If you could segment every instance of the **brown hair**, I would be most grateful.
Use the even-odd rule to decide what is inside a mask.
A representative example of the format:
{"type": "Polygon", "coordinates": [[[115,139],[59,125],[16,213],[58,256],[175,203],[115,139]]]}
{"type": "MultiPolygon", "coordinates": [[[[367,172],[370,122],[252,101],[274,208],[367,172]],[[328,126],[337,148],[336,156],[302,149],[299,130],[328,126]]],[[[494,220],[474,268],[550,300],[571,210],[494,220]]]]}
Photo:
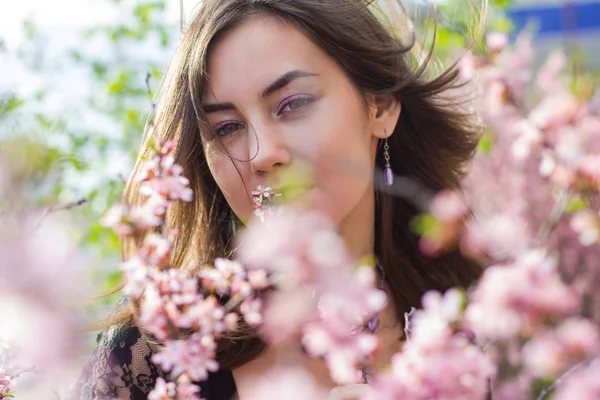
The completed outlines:
{"type": "MultiPolygon", "coordinates": [[[[213,262],[216,257],[230,256],[230,217],[232,212],[207,167],[199,131],[208,127],[200,106],[208,56],[211,43],[254,15],[270,15],[292,24],[301,30],[336,61],[361,93],[392,94],[400,100],[403,108],[394,133],[389,139],[392,169],[396,175],[410,178],[432,192],[450,188],[459,188],[465,166],[475,151],[480,131],[470,114],[462,110],[458,102],[446,96],[450,89],[458,87],[456,67],[451,68],[433,79],[426,79],[426,67],[432,52],[415,72],[410,50],[415,43],[406,44],[392,35],[372,10],[373,1],[361,0],[205,0],[196,16],[187,29],[162,84],[162,97],[153,126],[147,129],[145,143],[153,135],[175,142],[176,148],[176,162],[182,165],[195,195],[193,203],[177,203],[168,213],[167,226],[179,232],[174,244],[172,264],[178,268],[193,266],[192,270],[213,262]]],[[[411,306],[418,307],[423,293],[429,290],[443,291],[454,286],[466,287],[480,276],[480,267],[457,252],[451,252],[435,258],[427,258],[418,249],[418,237],[410,228],[412,219],[422,211],[410,198],[382,190],[381,180],[376,178],[375,254],[384,268],[386,278],[400,322],[411,306]]],[[[217,357],[222,369],[231,369],[251,361],[264,350],[265,345],[251,330],[242,329],[237,337],[220,340],[217,357]]],[[[149,148],[144,144],[126,188],[124,198],[126,203],[137,203],[142,200],[137,193],[136,176],[144,159],[149,153],[149,148]]],[[[123,242],[123,257],[127,257],[138,243],[131,240],[123,242]]],[[[381,170],[385,162],[379,152],[375,163],[381,170]]],[[[131,318],[133,311],[127,308],[120,316],[131,318]]]]}

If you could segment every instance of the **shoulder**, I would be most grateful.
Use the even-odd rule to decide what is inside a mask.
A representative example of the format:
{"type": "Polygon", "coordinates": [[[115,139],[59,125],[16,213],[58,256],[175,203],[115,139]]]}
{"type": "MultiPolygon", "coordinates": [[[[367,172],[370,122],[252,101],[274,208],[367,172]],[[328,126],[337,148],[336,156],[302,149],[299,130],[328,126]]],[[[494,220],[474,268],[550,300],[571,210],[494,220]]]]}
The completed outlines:
{"type": "MultiPolygon", "coordinates": [[[[148,336],[143,334],[136,324],[132,321],[122,322],[109,327],[100,332],[97,337],[97,347],[95,353],[101,353],[98,355],[104,355],[111,367],[121,366],[140,367],[150,367],[149,363],[151,355],[159,350],[158,344],[150,340],[148,336]],[[147,360],[148,362],[141,362],[147,360]]],[[[128,305],[128,301],[125,296],[117,305],[118,310],[128,305]]]]}
{"type": "MultiPolygon", "coordinates": [[[[97,346],[90,359],[83,368],[80,378],[75,387],[73,399],[82,400],[126,399],[131,400],[146,399],[148,394],[154,387],[158,377],[166,377],[164,372],[152,362],[152,355],[160,350],[160,346],[145,336],[133,322],[110,326],[103,330],[97,337],[97,346]]],[[[236,386],[230,371],[218,371],[209,375],[208,380],[201,382],[194,382],[201,387],[202,397],[208,400],[229,400],[236,394],[236,386]]],[[[127,300],[119,302],[118,308],[127,305],[127,300]]]]}
{"type": "Polygon", "coordinates": [[[83,369],[75,390],[74,399],[102,399],[106,398],[115,399],[145,399],[148,392],[152,390],[158,377],[163,376],[163,372],[151,361],[152,355],[158,350],[158,346],[154,344],[145,337],[134,323],[129,322],[107,327],[97,336],[97,346],[83,369]]]}

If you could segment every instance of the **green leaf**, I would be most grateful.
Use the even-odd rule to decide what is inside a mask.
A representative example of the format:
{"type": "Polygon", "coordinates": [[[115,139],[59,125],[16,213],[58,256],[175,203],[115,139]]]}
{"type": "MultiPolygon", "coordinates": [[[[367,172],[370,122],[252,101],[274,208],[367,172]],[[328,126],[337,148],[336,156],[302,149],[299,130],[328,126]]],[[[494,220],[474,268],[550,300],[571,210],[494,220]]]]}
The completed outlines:
{"type": "Polygon", "coordinates": [[[50,129],[52,126],[52,122],[45,117],[44,115],[38,113],[34,115],[34,117],[35,121],[44,129],[50,129]]]}
{"type": "Polygon", "coordinates": [[[492,0],[492,5],[505,9],[509,7],[512,3],[512,0],[492,0]]]}
{"type": "Polygon", "coordinates": [[[30,180],[43,177],[51,171],[59,162],[61,155],[59,151],[55,148],[25,136],[21,136],[2,141],[0,150],[3,154],[0,157],[5,157],[13,168],[15,176],[20,180],[30,180]]]}
{"type": "Polygon", "coordinates": [[[111,289],[115,287],[119,284],[120,284],[123,278],[123,273],[119,270],[108,275],[106,282],[108,289],[111,289]]]}
{"type": "Polygon", "coordinates": [[[494,31],[510,33],[514,30],[514,25],[512,21],[508,18],[502,17],[503,18],[498,18],[489,23],[489,29],[494,31]]]}
{"type": "Polygon", "coordinates": [[[87,198],[90,203],[97,197],[100,192],[98,189],[94,189],[96,190],[93,190],[89,193],[88,194],[87,198]]]}
{"type": "Polygon", "coordinates": [[[565,212],[568,214],[587,209],[589,207],[588,203],[584,198],[579,195],[576,195],[570,199],[565,208],[565,212]]]}
{"type": "Polygon", "coordinates": [[[20,98],[16,95],[9,95],[8,97],[0,100],[0,118],[15,110],[24,104],[24,100],[20,98]]]}
{"type": "Polygon", "coordinates": [[[159,26],[158,29],[159,32],[161,45],[163,48],[168,46],[170,42],[170,35],[168,30],[163,26],[159,26]]]}
{"type": "Polygon", "coordinates": [[[68,154],[66,155],[62,155],[61,158],[61,162],[66,163],[67,163],[72,166],[78,171],[83,171],[88,169],[87,165],[83,160],[79,159],[77,155],[75,154],[68,154]]]}
{"type": "Polygon", "coordinates": [[[360,266],[369,266],[374,268],[375,267],[377,263],[376,256],[372,254],[368,254],[370,255],[366,255],[361,258],[360,259],[357,265],[360,266]]]}
{"type": "Polygon", "coordinates": [[[421,214],[417,216],[412,220],[411,225],[413,229],[417,234],[421,235],[425,235],[435,229],[438,225],[437,219],[430,214],[426,213],[427,214],[421,214]]]}
{"type": "Polygon", "coordinates": [[[47,92],[43,89],[39,89],[39,90],[35,92],[34,97],[35,97],[37,101],[41,101],[44,99],[45,99],[47,92]]]}
{"type": "Polygon", "coordinates": [[[147,24],[150,20],[150,15],[153,10],[154,6],[154,4],[141,4],[135,7],[133,12],[135,17],[139,19],[142,23],[147,24]]]}
{"type": "Polygon", "coordinates": [[[493,146],[494,141],[493,136],[494,135],[489,134],[485,134],[480,140],[478,144],[478,147],[483,154],[488,155],[491,153],[493,146]]]}
{"type": "Polygon", "coordinates": [[[34,38],[36,34],[36,31],[33,22],[28,19],[23,22],[23,28],[25,32],[25,35],[28,40],[30,40],[34,38]]]}
{"type": "Polygon", "coordinates": [[[101,62],[97,61],[93,61],[92,64],[92,69],[94,74],[96,78],[100,80],[104,79],[107,71],[107,65],[101,62]]]}
{"type": "Polygon", "coordinates": [[[533,384],[531,386],[531,397],[529,397],[536,400],[544,389],[550,386],[554,383],[554,380],[546,378],[541,379],[539,378],[534,380],[533,384]]]}
{"type": "Polygon", "coordinates": [[[83,60],[83,55],[80,51],[76,50],[72,50],[70,53],[71,58],[75,61],[78,62],[82,62],[83,60]]]}
{"type": "Polygon", "coordinates": [[[152,77],[155,78],[160,78],[162,74],[162,71],[160,67],[155,64],[151,64],[149,67],[149,71],[152,77]]]}

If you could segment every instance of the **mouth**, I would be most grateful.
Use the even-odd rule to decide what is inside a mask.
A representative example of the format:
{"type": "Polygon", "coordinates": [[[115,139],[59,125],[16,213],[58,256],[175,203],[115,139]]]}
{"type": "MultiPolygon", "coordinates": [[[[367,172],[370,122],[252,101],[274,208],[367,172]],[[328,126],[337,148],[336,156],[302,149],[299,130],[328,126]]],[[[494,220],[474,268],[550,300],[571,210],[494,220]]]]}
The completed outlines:
{"type": "Polygon", "coordinates": [[[282,197],[282,193],[277,189],[267,186],[258,185],[256,189],[251,192],[255,208],[270,207],[274,205],[279,202],[277,198],[282,197]]]}
{"type": "Polygon", "coordinates": [[[287,203],[294,203],[303,198],[316,186],[314,185],[286,185],[281,188],[275,188],[267,186],[258,185],[256,189],[251,192],[255,209],[256,208],[268,208],[281,205],[287,203]]]}
{"type": "Polygon", "coordinates": [[[311,166],[295,165],[294,168],[285,168],[278,172],[273,181],[274,187],[277,187],[279,193],[281,193],[280,201],[285,202],[296,202],[298,199],[305,198],[309,191],[310,191],[316,187],[316,180],[311,166]]]}

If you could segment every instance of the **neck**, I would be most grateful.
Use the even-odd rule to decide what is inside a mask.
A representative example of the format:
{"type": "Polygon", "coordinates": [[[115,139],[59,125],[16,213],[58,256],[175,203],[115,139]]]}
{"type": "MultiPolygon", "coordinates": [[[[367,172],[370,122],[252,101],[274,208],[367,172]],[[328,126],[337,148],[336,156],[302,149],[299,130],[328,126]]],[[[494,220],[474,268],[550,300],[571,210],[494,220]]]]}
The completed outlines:
{"type": "MultiPolygon", "coordinates": [[[[237,388],[239,399],[243,400],[255,397],[252,396],[256,383],[265,378],[266,374],[274,368],[289,365],[290,354],[294,355],[292,364],[303,368],[311,374],[316,385],[325,391],[332,389],[335,385],[331,378],[326,365],[322,360],[309,358],[303,355],[299,355],[301,351],[299,345],[283,349],[268,348],[260,357],[232,371],[237,388]],[[282,352],[288,355],[282,358],[282,352]]],[[[356,260],[374,254],[374,246],[375,232],[374,228],[375,218],[375,200],[373,189],[367,191],[355,208],[339,225],[339,232],[351,257],[356,260]]],[[[401,334],[396,330],[378,332],[384,357],[378,356],[374,365],[378,366],[387,365],[392,354],[397,351],[397,338],[401,334]],[[385,335],[393,337],[390,341],[385,335]]],[[[386,310],[380,314],[382,322],[389,326],[393,325],[390,321],[394,320],[393,307],[386,310]]]]}
{"type": "Polygon", "coordinates": [[[374,232],[375,216],[375,203],[374,192],[371,188],[365,194],[358,204],[350,214],[339,224],[339,232],[351,257],[357,260],[374,254],[375,230],[374,232]]]}

